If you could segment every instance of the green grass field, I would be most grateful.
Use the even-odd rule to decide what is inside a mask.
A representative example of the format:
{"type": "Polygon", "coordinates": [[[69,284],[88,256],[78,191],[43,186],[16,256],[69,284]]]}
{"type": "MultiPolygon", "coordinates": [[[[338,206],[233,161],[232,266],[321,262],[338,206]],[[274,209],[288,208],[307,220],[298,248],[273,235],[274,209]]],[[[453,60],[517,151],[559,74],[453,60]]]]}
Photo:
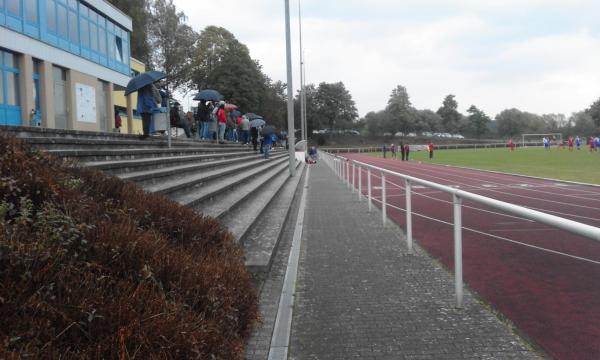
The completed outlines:
{"type": "MultiPolygon", "coordinates": [[[[600,184],[600,152],[590,153],[587,148],[577,151],[570,152],[566,149],[560,150],[556,148],[546,151],[540,147],[538,148],[520,148],[511,153],[506,148],[498,149],[435,150],[433,159],[429,160],[427,151],[411,152],[411,160],[440,164],[452,165],[480,169],[549,178],[573,181],[594,184],[600,184]]],[[[376,153],[375,156],[382,157],[381,153],[376,153]]]]}

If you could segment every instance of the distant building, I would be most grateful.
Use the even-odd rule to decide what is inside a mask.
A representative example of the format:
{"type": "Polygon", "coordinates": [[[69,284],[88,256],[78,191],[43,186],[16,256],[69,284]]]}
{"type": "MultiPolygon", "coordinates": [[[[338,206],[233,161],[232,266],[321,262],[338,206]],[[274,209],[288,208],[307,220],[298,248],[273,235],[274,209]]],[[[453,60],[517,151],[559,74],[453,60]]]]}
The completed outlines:
{"type": "MultiPolygon", "coordinates": [[[[134,108],[132,112],[128,114],[127,109],[127,99],[124,95],[124,90],[114,90],[114,101],[115,111],[117,111],[121,117],[122,121],[122,126],[119,131],[122,133],[143,134],[141,117],[137,113],[135,108],[137,104],[137,92],[131,94],[131,100],[134,108]]],[[[145,64],[134,58],[130,58],[131,70],[131,77],[135,76],[141,73],[145,72],[145,64]]]]}
{"type": "MultiPolygon", "coordinates": [[[[124,88],[130,79],[130,33],[132,29],[132,19],[104,0],[0,0],[0,125],[41,126],[51,128],[96,131],[111,131],[114,127],[114,113],[113,90],[124,88]]],[[[129,113],[133,104],[130,98],[129,113]]]]}

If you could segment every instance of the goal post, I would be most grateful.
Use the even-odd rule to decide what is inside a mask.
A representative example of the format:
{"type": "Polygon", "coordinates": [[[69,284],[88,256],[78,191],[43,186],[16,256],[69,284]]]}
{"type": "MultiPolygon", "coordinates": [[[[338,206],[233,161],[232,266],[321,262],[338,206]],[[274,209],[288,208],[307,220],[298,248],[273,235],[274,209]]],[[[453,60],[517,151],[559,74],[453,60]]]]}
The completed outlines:
{"type": "Polygon", "coordinates": [[[541,144],[543,143],[543,138],[546,137],[550,140],[553,141],[558,141],[562,144],[563,138],[562,133],[542,133],[540,134],[522,134],[522,147],[527,147],[527,141],[541,144]]]}

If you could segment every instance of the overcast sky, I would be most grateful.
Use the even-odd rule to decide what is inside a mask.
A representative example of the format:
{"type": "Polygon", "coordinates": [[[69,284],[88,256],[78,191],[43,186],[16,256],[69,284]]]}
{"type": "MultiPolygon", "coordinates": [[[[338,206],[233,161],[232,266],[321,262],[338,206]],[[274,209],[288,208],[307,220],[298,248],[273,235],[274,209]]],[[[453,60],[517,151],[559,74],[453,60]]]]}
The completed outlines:
{"type": "MultiPolygon", "coordinates": [[[[585,108],[600,97],[600,0],[302,0],[303,43],[307,73],[307,83],[334,82],[342,81],[355,100],[360,115],[383,109],[393,88],[400,84],[407,88],[411,101],[416,108],[438,110],[445,95],[454,94],[462,113],[473,103],[492,117],[507,107],[538,113],[563,113],[567,115],[585,108]]],[[[198,32],[209,25],[223,26],[249,47],[251,57],[259,61],[265,73],[274,80],[286,81],[284,0],[223,0],[211,3],[194,0],[174,0],[177,8],[184,11],[191,26],[198,32]]],[[[291,0],[294,89],[299,87],[298,0],[291,0]]]]}

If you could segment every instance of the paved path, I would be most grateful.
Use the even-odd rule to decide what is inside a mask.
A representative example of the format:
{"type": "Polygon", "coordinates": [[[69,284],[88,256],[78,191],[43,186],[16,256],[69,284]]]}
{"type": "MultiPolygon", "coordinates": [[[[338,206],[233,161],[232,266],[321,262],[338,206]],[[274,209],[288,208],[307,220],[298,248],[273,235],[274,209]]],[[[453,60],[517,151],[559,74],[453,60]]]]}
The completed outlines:
{"type": "Polygon", "coordinates": [[[294,312],[290,350],[291,359],[480,359],[534,359],[539,358],[524,342],[466,290],[463,310],[454,308],[454,288],[452,276],[418,249],[416,255],[407,255],[404,241],[397,230],[381,227],[381,214],[377,211],[369,212],[365,201],[360,203],[354,194],[339,181],[323,162],[311,168],[294,312]]]}

